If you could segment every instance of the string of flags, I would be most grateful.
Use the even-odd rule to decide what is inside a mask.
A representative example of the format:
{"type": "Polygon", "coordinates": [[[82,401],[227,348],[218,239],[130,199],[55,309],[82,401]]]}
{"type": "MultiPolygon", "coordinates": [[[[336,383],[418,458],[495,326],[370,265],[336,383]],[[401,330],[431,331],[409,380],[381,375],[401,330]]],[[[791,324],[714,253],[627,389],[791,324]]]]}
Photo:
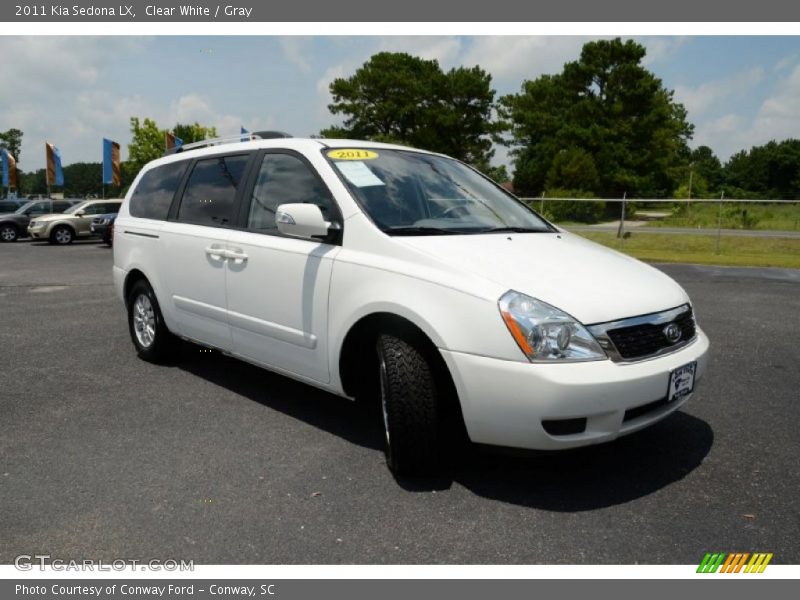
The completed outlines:
{"type": "MultiPolygon", "coordinates": [[[[102,149],[102,184],[120,186],[121,182],[120,159],[120,144],[107,138],[103,138],[102,149]]],[[[46,182],[48,186],[64,186],[64,175],[60,149],[50,142],[45,142],[46,156],[46,182]]],[[[0,148],[0,169],[2,173],[2,187],[9,189],[18,189],[17,167],[15,158],[7,148],[0,148]]],[[[179,148],[185,143],[182,139],[169,132],[165,132],[165,146],[167,150],[179,148]]],[[[241,141],[248,141],[251,133],[241,125],[240,129],[241,141]]]]}

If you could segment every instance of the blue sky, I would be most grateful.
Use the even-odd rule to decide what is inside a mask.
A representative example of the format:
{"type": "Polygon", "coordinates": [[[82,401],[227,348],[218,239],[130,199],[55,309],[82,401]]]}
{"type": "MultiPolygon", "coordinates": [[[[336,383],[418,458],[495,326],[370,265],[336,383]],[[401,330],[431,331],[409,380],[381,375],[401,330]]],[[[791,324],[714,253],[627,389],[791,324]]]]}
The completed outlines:
{"type": "MultiPolygon", "coordinates": [[[[130,116],[151,117],[162,127],[195,120],[217,126],[219,134],[238,133],[240,124],[251,130],[280,129],[298,136],[313,134],[337,120],[327,112],[329,81],[338,76],[348,76],[378,50],[401,51],[439,60],[443,67],[480,65],[492,74],[497,95],[517,92],[522,80],[560,71],[564,62],[576,59],[584,42],[596,37],[573,36],[387,37],[348,36],[258,37],[149,37],[133,36],[99,37],[0,36],[0,56],[14,58],[0,63],[0,131],[14,126],[25,131],[20,166],[25,172],[44,167],[44,141],[52,141],[61,149],[64,163],[101,160],[101,137],[110,137],[123,144],[122,157],[126,158],[130,116]]],[[[736,151],[774,139],[800,136],[800,37],[754,37],[712,36],[704,37],[634,37],[648,48],[646,64],[687,108],[696,130],[692,146],[707,144],[724,160],[736,151]]],[[[506,162],[506,151],[498,148],[496,162],[506,162]]]]}

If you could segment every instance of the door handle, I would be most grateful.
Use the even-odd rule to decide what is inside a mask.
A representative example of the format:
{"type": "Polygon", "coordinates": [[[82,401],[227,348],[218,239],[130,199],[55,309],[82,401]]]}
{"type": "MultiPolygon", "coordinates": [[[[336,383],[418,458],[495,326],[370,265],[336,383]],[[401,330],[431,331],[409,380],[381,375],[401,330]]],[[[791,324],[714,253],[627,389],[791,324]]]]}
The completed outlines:
{"type": "Polygon", "coordinates": [[[248,255],[241,250],[237,249],[238,250],[226,250],[225,253],[226,258],[233,260],[235,264],[242,264],[248,260],[248,255]]]}
{"type": "Polygon", "coordinates": [[[227,257],[226,254],[227,251],[222,248],[217,247],[213,246],[205,247],[205,253],[212,258],[216,260],[221,260],[227,257]]]}

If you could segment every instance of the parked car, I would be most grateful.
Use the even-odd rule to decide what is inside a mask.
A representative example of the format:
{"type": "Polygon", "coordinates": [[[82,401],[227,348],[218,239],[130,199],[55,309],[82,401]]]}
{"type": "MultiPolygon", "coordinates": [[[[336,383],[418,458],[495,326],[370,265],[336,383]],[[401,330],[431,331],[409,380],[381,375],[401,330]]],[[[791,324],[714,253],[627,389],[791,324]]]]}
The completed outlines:
{"type": "Polygon", "coordinates": [[[74,205],[60,214],[52,214],[39,217],[31,221],[28,227],[28,234],[35,239],[46,239],[55,244],[63,245],[72,243],[76,238],[85,238],[91,235],[91,223],[95,216],[102,214],[113,213],[119,210],[122,200],[117,198],[108,200],[94,200],[84,201],[74,205]]]}
{"type": "Polygon", "coordinates": [[[2,199],[0,202],[0,214],[12,213],[19,209],[25,202],[25,200],[17,199],[2,199]]]}
{"type": "Polygon", "coordinates": [[[473,442],[519,448],[557,450],[605,442],[652,425],[686,403],[706,369],[709,341],[696,322],[691,300],[679,284],[655,268],[558,228],[481,173],[450,157],[395,145],[330,139],[257,139],[246,142],[193,144],[143,167],[132,186],[116,220],[113,276],[117,292],[125,304],[132,343],[141,358],[155,362],[171,358],[176,338],[191,340],[347,398],[360,398],[380,404],[388,467],[399,473],[415,474],[434,468],[456,432],[464,431],[473,442]]]}
{"type": "Polygon", "coordinates": [[[31,218],[53,213],[62,213],[74,205],[72,202],[61,200],[40,200],[36,201],[30,201],[24,204],[12,213],[0,215],[0,241],[5,242],[13,242],[20,238],[27,236],[27,229],[30,222],[31,218]]]}
{"type": "Polygon", "coordinates": [[[117,213],[108,213],[94,218],[90,226],[90,231],[93,236],[100,237],[105,244],[112,245],[113,225],[115,218],[116,220],[117,213]]]}

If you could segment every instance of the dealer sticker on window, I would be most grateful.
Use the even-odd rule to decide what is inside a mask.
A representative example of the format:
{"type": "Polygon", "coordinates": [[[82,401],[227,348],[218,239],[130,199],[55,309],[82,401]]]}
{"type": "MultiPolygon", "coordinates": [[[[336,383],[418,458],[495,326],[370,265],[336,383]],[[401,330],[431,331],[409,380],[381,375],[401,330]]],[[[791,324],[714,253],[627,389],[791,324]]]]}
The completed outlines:
{"type": "Polygon", "coordinates": [[[670,373],[667,401],[670,402],[683,399],[693,391],[697,362],[695,361],[677,368],[670,373]]]}
{"type": "Polygon", "coordinates": [[[368,150],[344,148],[345,149],[340,149],[330,150],[327,154],[328,157],[334,160],[352,160],[356,161],[371,160],[377,159],[379,156],[378,152],[368,150]]]}

